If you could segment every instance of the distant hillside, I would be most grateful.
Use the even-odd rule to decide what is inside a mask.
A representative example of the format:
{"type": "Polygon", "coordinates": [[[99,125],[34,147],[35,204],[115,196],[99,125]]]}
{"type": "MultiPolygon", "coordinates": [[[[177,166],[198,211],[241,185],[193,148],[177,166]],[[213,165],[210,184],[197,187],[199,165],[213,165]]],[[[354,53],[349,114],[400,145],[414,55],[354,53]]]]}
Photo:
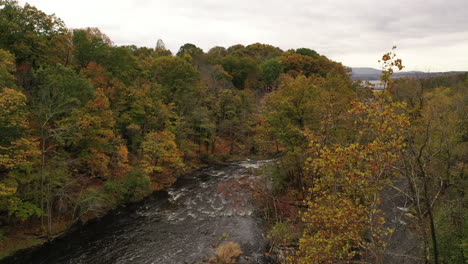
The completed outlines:
{"type": "MultiPolygon", "coordinates": [[[[376,69],[368,67],[352,67],[351,78],[353,80],[380,80],[381,70],[376,69]]],[[[432,72],[410,71],[394,73],[393,77],[396,78],[408,77],[425,78],[457,74],[464,73],[467,71],[461,71],[439,72],[432,72]]]]}
{"type": "Polygon", "coordinates": [[[352,74],[355,75],[379,75],[381,74],[381,70],[376,69],[368,67],[354,67],[356,68],[352,68],[352,74]]]}

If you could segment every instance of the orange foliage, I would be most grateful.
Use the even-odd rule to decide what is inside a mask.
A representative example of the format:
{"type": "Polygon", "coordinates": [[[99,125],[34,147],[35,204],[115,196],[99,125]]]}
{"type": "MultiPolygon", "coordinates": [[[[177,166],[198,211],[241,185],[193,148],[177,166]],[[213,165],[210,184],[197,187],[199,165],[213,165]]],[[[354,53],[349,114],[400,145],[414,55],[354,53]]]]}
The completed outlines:
{"type": "Polygon", "coordinates": [[[106,71],[103,66],[93,61],[89,63],[88,63],[87,67],[83,69],[82,68],[82,73],[90,79],[90,80],[96,88],[105,88],[107,87],[109,82],[109,78],[105,75],[106,71]]]}

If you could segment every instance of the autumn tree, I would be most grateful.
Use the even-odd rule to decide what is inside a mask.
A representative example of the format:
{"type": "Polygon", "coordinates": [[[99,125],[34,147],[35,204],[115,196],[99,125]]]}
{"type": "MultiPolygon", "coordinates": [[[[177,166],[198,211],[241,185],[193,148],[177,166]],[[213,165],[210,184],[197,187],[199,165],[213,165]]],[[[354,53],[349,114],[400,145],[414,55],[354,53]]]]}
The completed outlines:
{"type": "Polygon", "coordinates": [[[318,63],[318,59],[313,57],[307,56],[293,52],[289,51],[283,54],[280,58],[281,63],[285,72],[286,73],[295,76],[302,75],[309,76],[313,74],[317,74],[320,70],[320,67],[318,63]]]}
{"type": "Polygon", "coordinates": [[[339,144],[323,145],[318,134],[312,135],[310,139],[310,152],[311,156],[307,159],[306,168],[310,173],[307,179],[308,195],[305,201],[307,208],[302,215],[302,219],[306,225],[303,235],[299,242],[299,251],[293,260],[297,263],[348,263],[359,260],[368,263],[382,263],[381,255],[385,246],[383,238],[392,230],[387,230],[383,227],[384,221],[381,210],[377,207],[380,203],[379,192],[384,188],[384,183],[392,177],[392,166],[399,160],[401,151],[405,147],[404,138],[404,132],[409,125],[409,119],[404,113],[404,105],[400,103],[386,103],[382,100],[374,102],[364,103],[355,102],[349,112],[348,118],[355,120],[354,125],[359,137],[352,143],[344,145],[339,144]]]}
{"type": "Polygon", "coordinates": [[[279,56],[284,52],[279,48],[271,45],[258,43],[254,43],[249,45],[245,47],[245,53],[254,58],[258,61],[260,62],[274,58],[279,56]]]}
{"type": "Polygon", "coordinates": [[[35,179],[33,171],[40,153],[38,142],[30,133],[30,125],[27,118],[28,114],[26,103],[26,96],[20,92],[6,87],[0,89],[0,211],[5,212],[10,216],[14,216],[23,220],[31,216],[40,216],[42,213],[34,199],[25,199],[24,193],[25,191],[24,186],[32,184],[35,179]]]}
{"type": "Polygon", "coordinates": [[[333,71],[345,78],[349,77],[348,76],[346,69],[339,63],[332,61],[327,58],[323,56],[314,55],[312,51],[299,49],[298,48],[299,52],[295,51],[290,51],[283,53],[280,59],[282,65],[285,73],[289,74],[293,76],[304,75],[308,77],[311,76],[319,76],[325,78],[329,72],[333,71]]]}
{"type": "Polygon", "coordinates": [[[182,159],[182,154],[179,150],[175,141],[175,136],[172,132],[165,130],[167,131],[155,132],[151,132],[146,135],[141,147],[141,160],[140,164],[145,174],[151,179],[152,185],[154,190],[157,190],[170,184],[176,179],[175,177],[181,173],[184,166],[182,159]]]}
{"type": "Polygon", "coordinates": [[[389,88],[391,88],[394,81],[391,77],[393,74],[395,70],[397,70],[401,71],[404,67],[400,58],[398,58],[395,52],[397,46],[393,46],[391,51],[386,53],[382,56],[382,59],[378,61],[381,65],[382,70],[382,74],[380,78],[384,86],[384,89],[389,88]]]}
{"type": "Polygon", "coordinates": [[[90,102],[84,107],[75,109],[68,118],[60,120],[60,126],[67,131],[63,136],[65,145],[73,151],[79,158],[82,163],[78,169],[90,176],[108,179],[120,179],[129,171],[128,156],[128,151],[126,147],[114,132],[115,122],[113,113],[108,99],[104,93],[103,89],[97,89],[95,99],[90,102]]]}

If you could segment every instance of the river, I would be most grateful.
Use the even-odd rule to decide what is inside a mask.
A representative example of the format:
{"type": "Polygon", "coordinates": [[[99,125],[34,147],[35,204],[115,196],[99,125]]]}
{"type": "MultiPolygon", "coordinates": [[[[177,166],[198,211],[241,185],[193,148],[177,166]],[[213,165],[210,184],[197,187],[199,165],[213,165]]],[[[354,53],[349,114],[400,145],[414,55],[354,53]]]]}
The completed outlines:
{"type": "Polygon", "coordinates": [[[266,248],[261,218],[256,215],[248,190],[233,188],[238,182],[252,182],[264,176],[255,174],[254,169],[262,166],[269,161],[246,160],[241,162],[215,166],[200,170],[194,173],[182,176],[172,188],[158,192],[139,203],[115,210],[102,218],[87,224],[55,240],[37,248],[23,251],[6,260],[9,263],[45,263],[49,264],[60,263],[91,263],[95,264],[116,263],[207,263],[207,259],[214,254],[216,247],[223,242],[232,241],[239,243],[244,253],[239,263],[268,263],[263,256],[266,248]]]}

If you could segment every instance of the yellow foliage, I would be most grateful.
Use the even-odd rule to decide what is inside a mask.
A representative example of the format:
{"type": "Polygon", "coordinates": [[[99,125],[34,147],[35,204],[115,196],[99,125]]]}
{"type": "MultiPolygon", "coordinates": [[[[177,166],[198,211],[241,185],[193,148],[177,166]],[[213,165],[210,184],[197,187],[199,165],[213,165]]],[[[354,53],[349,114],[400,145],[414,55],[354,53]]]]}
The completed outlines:
{"type": "Polygon", "coordinates": [[[142,148],[142,154],[141,165],[145,174],[155,181],[164,185],[168,181],[173,181],[175,175],[183,169],[184,165],[182,159],[182,154],[179,150],[175,140],[175,135],[171,132],[166,130],[159,132],[151,132],[147,134],[141,148],[142,148]],[[169,179],[166,179],[162,176],[166,176],[169,175],[169,179]]]}
{"type": "Polygon", "coordinates": [[[0,183],[0,197],[3,196],[7,196],[12,195],[16,193],[17,187],[11,187],[6,185],[2,183],[0,183]]]}
{"type": "Polygon", "coordinates": [[[3,142],[3,146],[0,146],[0,167],[9,170],[22,166],[31,165],[35,156],[39,155],[38,144],[37,140],[24,135],[29,126],[27,118],[26,103],[26,96],[21,92],[8,88],[4,88],[0,93],[0,136],[3,136],[1,128],[18,130],[17,131],[16,139],[11,142],[3,142]]]}
{"type": "Polygon", "coordinates": [[[130,167],[128,157],[128,148],[124,145],[120,145],[117,150],[113,158],[113,174],[115,177],[119,177],[125,174],[130,171],[130,167]]]}
{"type": "Polygon", "coordinates": [[[0,93],[0,124],[3,126],[12,127],[27,128],[26,110],[24,109],[26,105],[26,96],[21,92],[13,89],[7,88],[3,88],[0,93]]]}
{"type": "Polygon", "coordinates": [[[356,120],[355,125],[360,133],[355,143],[347,145],[336,145],[326,146],[319,143],[314,137],[310,136],[310,152],[311,156],[306,163],[306,169],[314,176],[309,181],[309,195],[305,201],[307,208],[302,214],[302,220],[307,225],[300,242],[298,255],[290,260],[300,264],[349,262],[358,256],[362,257],[367,254],[375,256],[382,252],[385,245],[382,240],[390,231],[383,228],[384,221],[381,210],[376,207],[381,202],[377,195],[383,187],[383,182],[391,175],[391,166],[400,158],[400,151],[404,146],[403,134],[409,124],[408,117],[397,112],[403,105],[392,103],[386,103],[380,100],[372,103],[353,103],[353,108],[349,111],[350,117],[356,120]],[[370,234],[370,239],[366,241],[363,237],[365,233],[370,234]]]}

